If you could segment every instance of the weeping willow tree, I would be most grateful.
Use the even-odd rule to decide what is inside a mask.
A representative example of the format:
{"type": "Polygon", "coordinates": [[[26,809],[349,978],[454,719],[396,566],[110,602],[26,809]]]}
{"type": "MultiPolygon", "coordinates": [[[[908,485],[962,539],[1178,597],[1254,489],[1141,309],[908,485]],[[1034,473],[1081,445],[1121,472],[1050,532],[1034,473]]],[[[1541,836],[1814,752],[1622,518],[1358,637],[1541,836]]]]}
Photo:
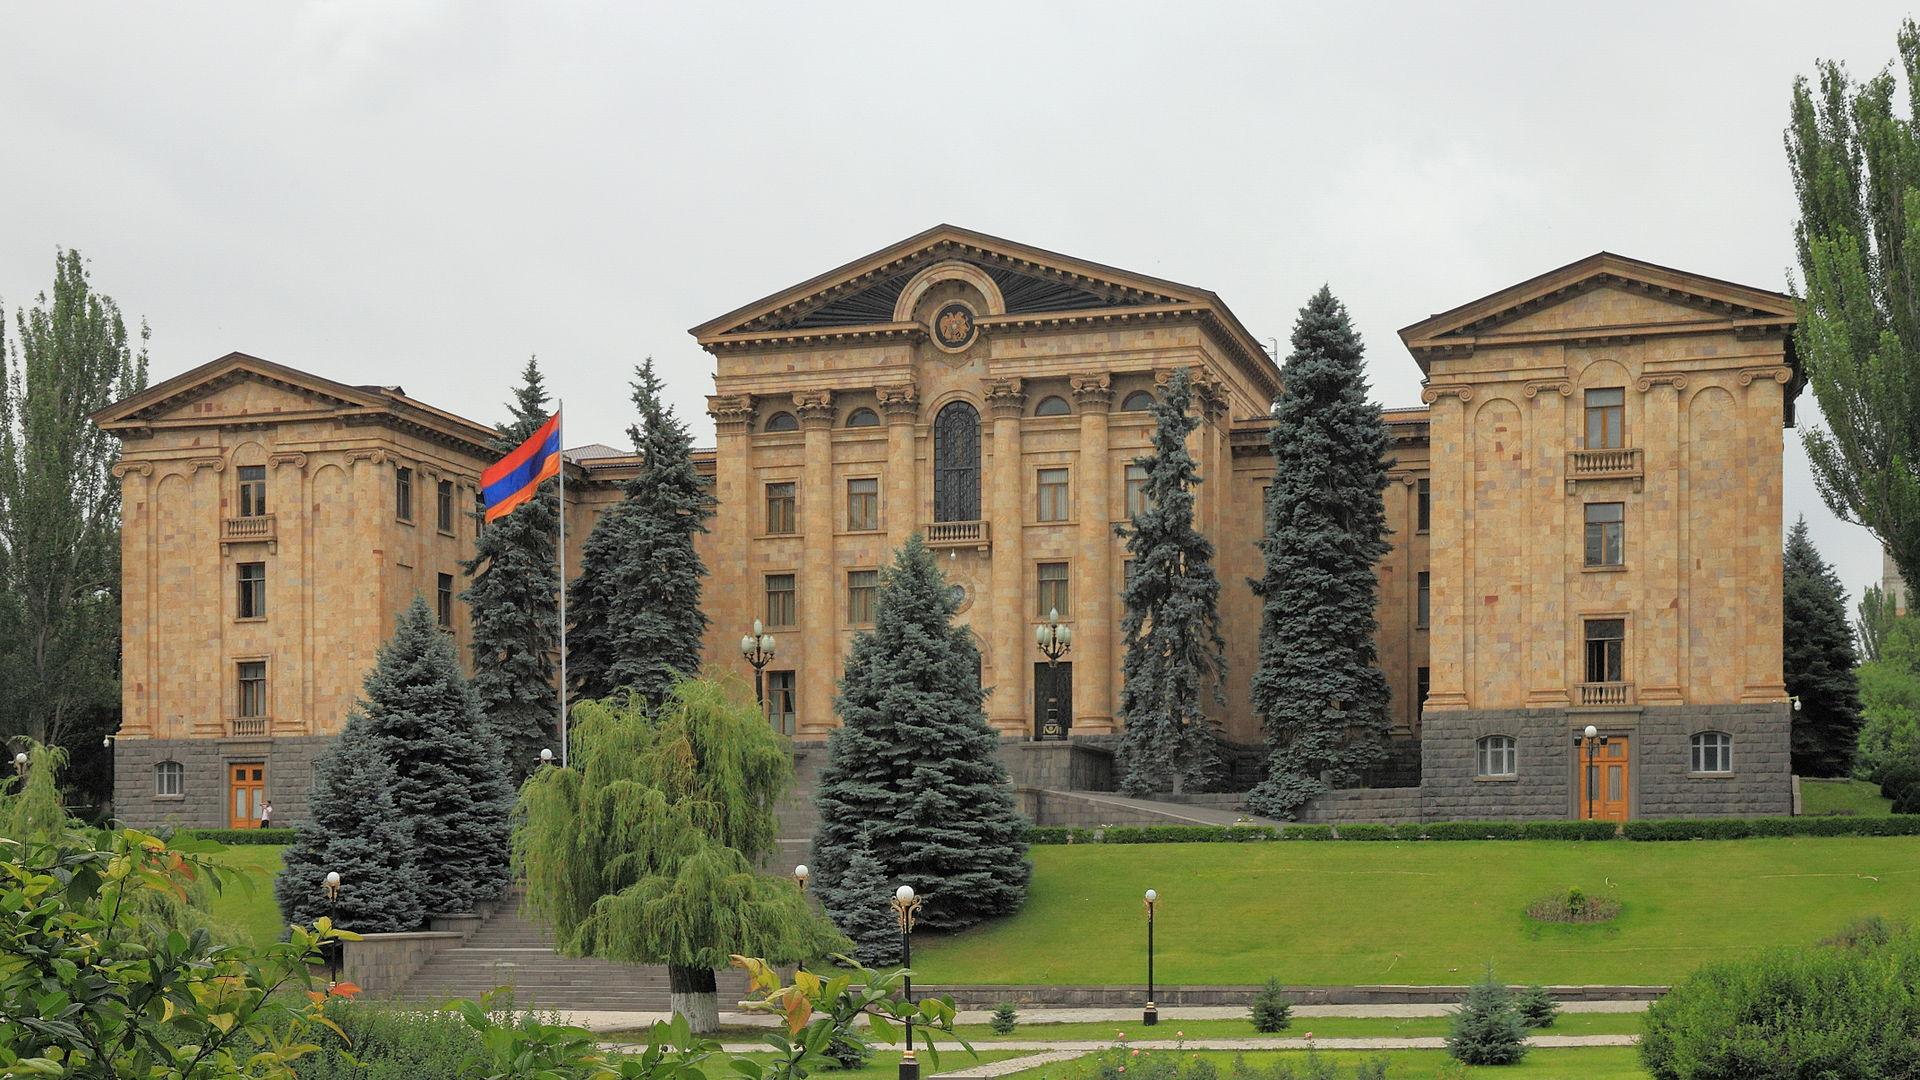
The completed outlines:
{"type": "Polygon", "coordinates": [[[532,910],[553,927],[562,954],[668,966],[672,1007],[702,1034],[718,1028],[715,970],[737,953],[781,964],[804,962],[852,947],[816,912],[792,882],[755,873],[754,866],[773,850],[776,829],[774,805],[792,776],[787,747],[752,705],[707,680],[682,680],[656,708],[634,694],[577,704],[572,715],[570,768],[541,768],[522,789],[514,831],[514,858],[532,910]]]}
{"type": "Polygon", "coordinates": [[[29,742],[19,751],[28,754],[27,768],[22,775],[15,768],[10,753],[6,765],[11,772],[0,784],[0,837],[22,841],[50,842],[73,825],[66,813],[57,778],[58,771],[66,766],[67,754],[63,749],[29,742]]]}

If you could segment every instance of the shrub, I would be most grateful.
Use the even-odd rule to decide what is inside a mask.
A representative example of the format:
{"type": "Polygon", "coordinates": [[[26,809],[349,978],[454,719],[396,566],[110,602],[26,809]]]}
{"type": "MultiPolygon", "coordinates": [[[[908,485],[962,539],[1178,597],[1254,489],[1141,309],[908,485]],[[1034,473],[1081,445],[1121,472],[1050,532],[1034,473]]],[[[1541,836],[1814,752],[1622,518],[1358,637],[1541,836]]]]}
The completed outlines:
{"type": "Polygon", "coordinates": [[[1409,823],[1394,826],[1397,838],[1405,840],[1418,840],[1425,839],[1425,826],[1420,823],[1409,823]]]}
{"type": "Polygon", "coordinates": [[[1913,812],[1899,810],[1898,806],[1913,788],[1920,787],[1920,761],[1902,760],[1881,768],[1874,779],[1879,785],[1882,796],[1895,803],[1895,812],[1913,812]]]}
{"type": "Polygon", "coordinates": [[[1291,1003],[1285,994],[1277,977],[1270,977],[1256,994],[1252,1002],[1251,1017],[1255,1030],[1264,1033],[1278,1032],[1287,1028],[1291,1020],[1291,1003]]]}
{"type": "Polygon", "coordinates": [[[1820,945],[1844,948],[1856,948],[1886,945],[1895,937],[1909,932],[1905,923],[1892,922],[1877,914],[1854,920],[1834,934],[1821,940],[1820,945]]]}
{"type": "Polygon", "coordinates": [[[1501,840],[1520,839],[1523,834],[1521,822],[1468,821],[1429,822],[1425,827],[1425,836],[1432,840],[1501,840]]]}
{"type": "Polygon", "coordinates": [[[1237,825],[1231,826],[1183,825],[1154,825],[1150,826],[1118,826],[1107,828],[1102,835],[1102,842],[1112,844],[1188,843],[1195,842],[1248,842],[1272,840],[1277,836],[1272,826],[1237,825]]]}
{"type": "Polygon", "coordinates": [[[329,1005],[327,1016],[338,1024],[346,1039],[329,1031],[315,1039],[320,1051],[296,1062],[294,1072],[302,1080],[410,1080],[417,1077],[460,1076],[471,1057],[480,1051],[480,1036],[459,1014],[377,1002],[357,1001],[329,1005]]]}
{"type": "Polygon", "coordinates": [[[1061,1075],[1070,1080],[1218,1080],[1218,1070],[1211,1062],[1183,1052],[1136,1050],[1120,1045],[1079,1058],[1067,1065],[1061,1075]]]}
{"type": "Polygon", "coordinates": [[[1577,887],[1537,899],[1527,906],[1527,915],[1535,921],[1577,924],[1587,924],[1608,921],[1618,916],[1622,904],[1609,897],[1589,895],[1577,887]]]}
{"type": "Polygon", "coordinates": [[[1560,1011],[1560,1006],[1544,988],[1538,985],[1533,985],[1515,995],[1514,1004],[1524,1026],[1530,1029],[1542,1029],[1552,1027],[1560,1011]]]}
{"type": "Polygon", "coordinates": [[[1008,1002],[1002,1002],[997,1005],[989,1020],[989,1027],[995,1033],[1001,1035],[1008,1035],[1015,1031],[1017,1023],[1018,1015],[1014,1005],[1008,1002]]]}
{"type": "Polygon", "coordinates": [[[1360,841],[1380,841],[1401,839],[1395,826],[1385,824],[1365,823],[1339,825],[1336,830],[1338,839],[1360,841]]]}
{"type": "Polygon", "coordinates": [[[1521,823],[1521,837],[1532,840],[1560,840],[1589,841],[1612,840],[1619,837],[1618,825],[1610,821],[1592,820],[1548,820],[1544,821],[1529,821],[1521,823]]]}
{"type": "Polygon", "coordinates": [[[292,828],[268,828],[230,829],[203,828],[199,829],[181,829],[174,832],[173,836],[183,839],[203,839],[227,845],[272,845],[281,846],[293,844],[296,831],[292,828]]]}
{"type": "Polygon", "coordinates": [[[1232,1080],[1338,1080],[1343,1074],[1356,1080],[1385,1080],[1389,1062],[1384,1058],[1374,1058],[1356,1063],[1350,1073],[1342,1074],[1336,1062],[1322,1057],[1310,1047],[1304,1056],[1273,1054],[1265,1055],[1256,1062],[1251,1062],[1237,1054],[1232,1063],[1232,1080]]]}
{"type": "Polygon", "coordinates": [[[1497,980],[1490,965],[1481,980],[1470,986],[1461,1006],[1453,1013],[1452,1029],[1445,1040],[1451,1057],[1470,1065],[1501,1065],[1517,1063],[1527,1054],[1525,1027],[1510,990],[1497,980]]]}
{"type": "Polygon", "coordinates": [[[1058,845],[1096,842],[1097,838],[1094,832],[1085,828],[1060,826],[1029,826],[1026,838],[1028,845],[1058,845]]]}
{"type": "Polygon", "coordinates": [[[1332,826],[1316,824],[1314,825],[1287,825],[1280,828],[1280,839],[1289,840],[1324,841],[1334,839],[1332,826]]]}

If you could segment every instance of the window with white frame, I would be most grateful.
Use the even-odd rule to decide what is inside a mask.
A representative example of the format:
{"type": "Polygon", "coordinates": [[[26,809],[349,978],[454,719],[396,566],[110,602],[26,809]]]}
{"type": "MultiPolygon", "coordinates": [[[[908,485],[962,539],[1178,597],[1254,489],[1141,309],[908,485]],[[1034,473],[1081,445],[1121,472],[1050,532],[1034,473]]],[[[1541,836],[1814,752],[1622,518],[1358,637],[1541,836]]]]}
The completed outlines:
{"type": "Polygon", "coordinates": [[[184,792],[184,768],[181,762],[168,760],[157,763],[154,767],[155,791],[156,796],[182,796],[184,792]]]}
{"type": "Polygon", "coordinates": [[[1476,744],[1476,775],[1483,777],[1509,777],[1517,775],[1517,754],[1516,741],[1513,737],[1505,735],[1489,735],[1479,739],[1476,744]]]}
{"type": "Polygon", "coordinates": [[[1724,732],[1703,732],[1691,736],[1691,754],[1690,771],[1697,773],[1731,773],[1731,736],[1724,732]]]}

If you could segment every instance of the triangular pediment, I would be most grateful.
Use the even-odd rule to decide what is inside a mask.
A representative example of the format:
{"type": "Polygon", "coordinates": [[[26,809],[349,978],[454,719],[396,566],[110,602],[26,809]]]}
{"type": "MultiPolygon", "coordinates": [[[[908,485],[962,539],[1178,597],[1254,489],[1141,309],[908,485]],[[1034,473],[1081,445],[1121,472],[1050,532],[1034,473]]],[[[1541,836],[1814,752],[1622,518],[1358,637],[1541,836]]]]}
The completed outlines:
{"type": "Polygon", "coordinates": [[[241,353],[232,353],[165,381],[101,410],[94,418],[100,425],[164,423],[170,421],[225,421],[248,416],[269,416],[383,407],[385,396],[376,388],[352,387],[241,353]]]}

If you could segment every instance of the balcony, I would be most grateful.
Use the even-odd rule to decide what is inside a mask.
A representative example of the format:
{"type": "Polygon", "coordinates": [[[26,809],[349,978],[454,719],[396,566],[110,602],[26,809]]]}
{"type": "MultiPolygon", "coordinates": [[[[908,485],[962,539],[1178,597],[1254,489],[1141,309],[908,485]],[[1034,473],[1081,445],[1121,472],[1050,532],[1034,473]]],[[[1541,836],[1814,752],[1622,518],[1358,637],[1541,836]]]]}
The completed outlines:
{"type": "Polygon", "coordinates": [[[244,718],[229,718],[228,723],[228,734],[232,737],[261,737],[267,734],[269,720],[265,717],[246,717],[244,718]]]}
{"type": "Polygon", "coordinates": [[[1585,707],[1603,707],[1626,706],[1634,704],[1633,684],[1625,682],[1588,682],[1575,685],[1573,699],[1575,705],[1585,707]]]}
{"type": "Polygon", "coordinates": [[[1573,493],[1580,481],[1629,479],[1634,482],[1634,490],[1638,491],[1643,477],[1642,451],[1638,448],[1572,450],[1567,453],[1566,482],[1568,493],[1573,493]]]}
{"type": "Polygon", "coordinates": [[[270,541],[276,538],[276,520],[273,514],[252,516],[230,517],[222,519],[221,538],[222,543],[258,541],[270,541]]]}
{"type": "Polygon", "coordinates": [[[929,523],[922,526],[922,532],[930,548],[974,548],[986,551],[990,546],[989,523],[982,520],[969,521],[946,521],[929,523]]]}

